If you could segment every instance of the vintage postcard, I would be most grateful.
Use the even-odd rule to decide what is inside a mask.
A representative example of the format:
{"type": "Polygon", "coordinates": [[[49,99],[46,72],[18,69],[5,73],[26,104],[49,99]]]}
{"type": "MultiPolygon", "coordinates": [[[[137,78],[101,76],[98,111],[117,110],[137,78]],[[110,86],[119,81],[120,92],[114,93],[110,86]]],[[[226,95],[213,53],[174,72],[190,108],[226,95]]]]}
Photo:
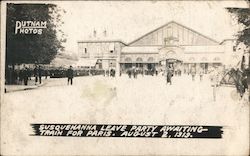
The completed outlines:
{"type": "Polygon", "coordinates": [[[1,107],[0,155],[108,155],[249,155],[249,121],[250,45],[249,38],[250,16],[249,1],[244,0],[216,1],[187,1],[181,0],[155,1],[47,1],[1,1],[1,8],[1,107]]]}

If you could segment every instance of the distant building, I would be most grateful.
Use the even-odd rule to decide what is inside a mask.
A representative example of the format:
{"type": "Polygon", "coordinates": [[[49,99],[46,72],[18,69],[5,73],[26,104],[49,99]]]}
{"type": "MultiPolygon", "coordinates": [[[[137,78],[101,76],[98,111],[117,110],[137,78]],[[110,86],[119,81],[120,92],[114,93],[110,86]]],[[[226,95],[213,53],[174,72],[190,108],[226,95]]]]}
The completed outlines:
{"type": "Polygon", "coordinates": [[[96,62],[96,68],[100,69],[104,69],[106,70],[112,68],[117,68],[117,64],[119,60],[119,55],[120,57],[122,47],[126,46],[124,45],[127,45],[120,41],[111,41],[105,40],[107,41],[79,41],[78,44],[78,50],[80,57],[81,60],[82,58],[82,61],[86,60],[95,60],[96,62]]]}
{"type": "Polygon", "coordinates": [[[96,68],[106,69],[114,68],[118,71],[124,72],[130,68],[136,67],[143,70],[154,70],[163,69],[170,64],[176,70],[180,70],[185,73],[189,72],[192,67],[198,70],[208,71],[210,67],[216,66],[227,65],[234,54],[234,40],[231,39],[227,39],[221,42],[216,41],[196,31],[173,21],[172,21],[144,35],[128,44],[126,44],[121,41],[110,41],[106,40],[100,41],[78,41],[78,51],[81,59],[92,59],[96,60],[96,68]]]}

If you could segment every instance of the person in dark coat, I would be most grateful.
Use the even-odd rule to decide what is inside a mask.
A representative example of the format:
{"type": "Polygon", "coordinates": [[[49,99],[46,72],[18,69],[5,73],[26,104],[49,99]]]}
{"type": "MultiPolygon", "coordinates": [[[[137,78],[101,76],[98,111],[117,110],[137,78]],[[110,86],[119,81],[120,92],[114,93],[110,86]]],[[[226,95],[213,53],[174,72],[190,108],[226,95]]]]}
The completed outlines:
{"type": "Polygon", "coordinates": [[[168,70],[166,75],[167,83],[166,84],[170,83],[171,86],[172,84],[172,79],[171,81],[173,74],[171,70],[168,70]]]}
{"type": "Polygon", "coordinates": [[[42,70],[40,65],[38,68],[38,74],[39,80],[39,84],[41,84],[42,80],[42,70]]]}
{"type": "Polygon", "coordinates": [[[49,74],[49,73],[47,69],[44,71],[45,77],[46,80],[49,74]]]}
{"type": "Polygon", "coordinates": [[[36,65],[33,72],[35,73],[33,73],[35,78],[35,85],[38,81],[38,70],[36,65]]]}
{"type": "Polygon", "coordinates": [[[19,71],[19,83],[22,84],[23,79],[24,81],[24,77],[23,73],[25,69],[26,68],[22,69],[19,71]]]}
{"type": "Polygon", "coordinates": [[[127,73],[129,77],[130,79],[132,74],[132,73],[130,69],[128,69],[127,73]]]}
{"type": "Polygon", "coordinates": [[[30,68],[27,68],[28,72],[28,76],[29,78],[27,79],[31,80],[32,74],[32,72],[30,68]]]}
{"type": "Polygon", "coordinates": [[[111,77],[115,77],[115,70],[113,69],[111,69],[110,72],[111,77]]]}
{"type": "Polygon", "coordinates": [[[17,70],[14,70],[12,76],[13,74],[13,80],[12,84],[17,84],[18,73],[17,70]]]}
{"type": "Polygon", "coordinates": [[[110,72],[110,77],[113,77],[113,69],[111,69],[110,72]]]}
{"type": "Polygon", "coordinates": [[[72,86],[73,82],[73,70],[71,65],[70,67],[67,71],[68,84],[69,86],[69,81],[72,86]]]}
{"type": "Polygon", "coordinates": [[[28,85],[28,80],[29,76],[28,69],[29,68],[25,67],[22,73],[23,79],[24,81],[24,85],[28,85]]]}

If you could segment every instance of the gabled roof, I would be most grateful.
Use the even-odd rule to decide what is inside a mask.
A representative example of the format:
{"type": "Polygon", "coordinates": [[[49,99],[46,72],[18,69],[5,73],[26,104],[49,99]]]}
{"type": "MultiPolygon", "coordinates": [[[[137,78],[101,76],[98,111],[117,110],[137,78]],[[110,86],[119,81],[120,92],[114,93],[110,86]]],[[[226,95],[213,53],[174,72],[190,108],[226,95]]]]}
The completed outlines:
{"type": "Polygon", "coordinates": [[[149,32],[140,37],[129,43],[126,45],[130,45],[141,39],[146,36],[164,27],[168,25],[173,23],[185,28],[192,31],[193,32],[200,35],[201,36],[202,36],[218,44],[219,44],[219,42],[211,38],[196,31],[188,27],[174,21],[171,21],[167,23],[149,32]]]}

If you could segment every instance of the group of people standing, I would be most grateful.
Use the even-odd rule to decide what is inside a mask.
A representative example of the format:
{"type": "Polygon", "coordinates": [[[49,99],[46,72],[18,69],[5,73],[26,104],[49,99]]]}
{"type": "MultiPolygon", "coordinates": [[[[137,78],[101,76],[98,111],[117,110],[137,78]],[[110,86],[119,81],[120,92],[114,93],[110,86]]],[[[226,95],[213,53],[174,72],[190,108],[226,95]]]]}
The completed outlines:
{"type": "Polygon", "coordinates": [[[133,77],[134,78],[136,79],[139,72],[138,73],[138,69],[134,68],[130,68],[132,69],[128,69],[127,72],[129,78],[133,77]]]}
{"type": "MultiPolygon", "coordinates": [[[[40,65],[39,66],[35,66],[34,70],[35,84],[37,84],[38,82],[39,79],[39,83],[40,85],[42,82],[42,73],[43,69],[42,69],[40,65]]],[[[44,74],[45,74],[45,78],[47,78],[47,74],[47,70],[43,70],[46,71],[44,74]]]]}
{"type": "Polygon", "coordinates": [[[112,69],[104,71],[104,76],[113,77],[115,77],[116,72],[115,69],[112,69]]]}
{"type": "Polygon", "coordinates": [[[198,72],[197,73],[195,68],[191,68],[191,71],[190,72],[192,77],[192,81],[195,81],[195,78],[198,73],[200,80],[201,82],[203,80],[204,70],[202,69],[198,70],[200,71],[198,72]]]}
{"type": "Polygon", "coordinates": [[[6,71],[6,84],[21,84],[28,85],[28,83],[31,79],[32,76],[36,77],[35,78],[35,84],[39,83],[40,85],[42,82],[42,76],[44,75],[46,79],[49,75],[49,74],[48,70],[42,69],[43,68],[39,65],[34,65],[36,66],[32,69],[33,68],[29,68],[24,65],[23,68],[19,69],[7,68],[6,71]]]}

